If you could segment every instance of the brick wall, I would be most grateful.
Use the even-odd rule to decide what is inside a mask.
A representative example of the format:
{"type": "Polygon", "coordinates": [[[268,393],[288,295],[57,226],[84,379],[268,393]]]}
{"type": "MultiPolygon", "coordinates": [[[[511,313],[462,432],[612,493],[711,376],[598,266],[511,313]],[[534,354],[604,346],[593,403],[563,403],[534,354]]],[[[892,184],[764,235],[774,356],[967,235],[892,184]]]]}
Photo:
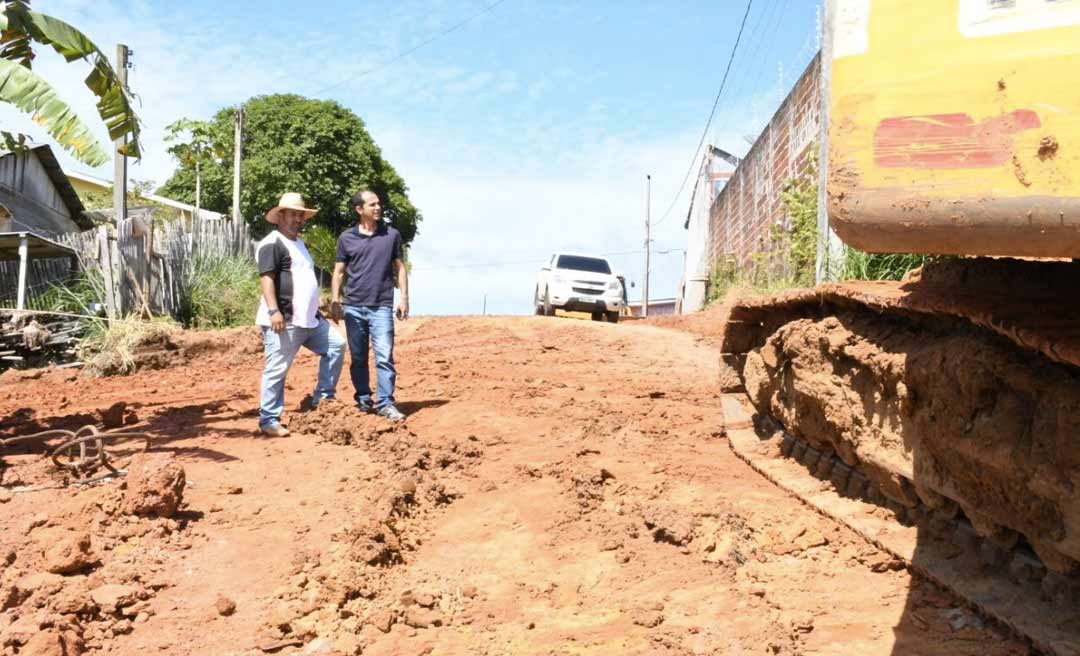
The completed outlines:
{"type": "Polygon", "coordinates": [[[771,228],[775,224],[787,225],[789,218],[780,198],[785,182],[805,170],[813,157],[821,120],[820,53],[811,62],[757,139],[711,206],[707,254],[712,264],[723,258],[733,260],[741,270],[752,265],[754,253],[769,251],[772,246],[769,239],[771,228]]]}

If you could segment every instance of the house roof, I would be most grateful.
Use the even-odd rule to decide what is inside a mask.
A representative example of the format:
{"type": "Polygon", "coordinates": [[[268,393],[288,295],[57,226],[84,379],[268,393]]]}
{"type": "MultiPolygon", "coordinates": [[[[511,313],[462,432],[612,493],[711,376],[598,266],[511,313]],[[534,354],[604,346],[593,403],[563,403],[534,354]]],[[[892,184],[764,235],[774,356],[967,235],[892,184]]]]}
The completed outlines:
{"type": "MultiPolygon", "coordinates": [[[[73,221],[80,227],[86,229],[92,228],[93,224],[84,214],[85,209],[78,195],[48,144],[28,144],[27,148],[35,153],[70,213],[73,221]]],[[[5,157],[13,152],[4,150],[0,152],[0,157],[5,157]]]]}
{"type": "MultiPolygon", "coordinates": [[[[194,214],[195,206],[155,194],[146,194],[141,197],[168,207],[194,214]]],[[[111,181],[87,174],[74,171],[66,173],[70,177],[91,184],[99,186],[104,190],[112,187],[111,181]]],[[[204,219],[217,220],[225,218],[221,213],[211,211],[204,208],[199,208],[199,216],[204,219]]]]}

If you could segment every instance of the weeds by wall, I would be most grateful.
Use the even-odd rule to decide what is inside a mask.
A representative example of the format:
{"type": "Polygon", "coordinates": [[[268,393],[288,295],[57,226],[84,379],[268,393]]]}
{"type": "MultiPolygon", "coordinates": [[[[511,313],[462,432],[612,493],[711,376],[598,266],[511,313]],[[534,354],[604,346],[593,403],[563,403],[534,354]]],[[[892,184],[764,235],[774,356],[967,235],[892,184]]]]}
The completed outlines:
{"type": "MultiPolygon", "coordinates": [[[[766,293],[788,288],[814,285],[818,237],[817,218],[818,187],[816,158],[812,158],[801,174],[785,182],[780,195],[788,219],[773,226],[767,239],[761,238],[756,251],[752,253],[748,263],[740,267],[734,253],[719,256],[712,268],[705,302],[710,303],[724,297],[732,287],[743,287],[752,292],[766,293]]],[[[911,254],[870,254],[845,245],[840,280],[900,280],[908,272],[927,261],[927,256],[911,254]]]]}

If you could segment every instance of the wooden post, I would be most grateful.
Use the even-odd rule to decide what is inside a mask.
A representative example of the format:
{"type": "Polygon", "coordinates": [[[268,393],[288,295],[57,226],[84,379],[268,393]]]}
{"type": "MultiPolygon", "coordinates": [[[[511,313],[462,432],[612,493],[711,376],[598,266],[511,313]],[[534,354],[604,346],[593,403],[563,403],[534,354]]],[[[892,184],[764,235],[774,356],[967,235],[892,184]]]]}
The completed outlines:
{"type": "Polygon", "coordinates": [[[241,208],[240,210],[241,198],[240,194],[241,188],[241,177],[242,155],[243,131],[244,112],[243,105],[237,107],[235,118],[234,151],[233,201],[232,204],[232,220],[235,222],[241,220],[241,208]]]}
{"type": "MultiPolygon", "coordinates": [[[[127,216],[126,196],[127,186],[127,171],[126,156],[119,151],[127,142],[126,135],[115,141],[114,163],[113,206],[115,223],[119,225],[127,216]]],[[[123,44],[117,44],[116,57],[116,71],[122,86],[126,93],[127,85],[128,47],[123,44]]]]}
{"type": "Polygon", "coordinates": [[[124,307],[122,290],[123,286],[123,255],[119,247],[119,240],[110,238],[108,242],[113,289],[114,303],[117,319],[122,318],[124,313],[124,307]]]}
{"type": "Polygon", "coordinates": [[[151,281],[153,274],[153,251],[154,221],[152,215],[149,220],[148,234],[144,237],[145,243],[145,261],[143,281],[143,296],[144,300],[147,305],[147,311],[154,312],[153,304],[153,300],[151,296],[151,281]]]}
{"type": "Polygon", "coordinates": [[[113,271],[110,259],[110,251],[108,235],[106,226],[99,226],[98,237],[98,253],[99,265],[102,275],[105,290],[107,313],[108,318],[110,322],[117,317],[116,304],[114,296],[113,275],[113,271]]]}
{"type": "Polygon", "coordinates": [[[18,280],[17,301],[16,310],[23,310],[25,307],[27,280],[28,248],[28,237],[27,233],[21,233],[18,251],[19,261],[18,280]]]}

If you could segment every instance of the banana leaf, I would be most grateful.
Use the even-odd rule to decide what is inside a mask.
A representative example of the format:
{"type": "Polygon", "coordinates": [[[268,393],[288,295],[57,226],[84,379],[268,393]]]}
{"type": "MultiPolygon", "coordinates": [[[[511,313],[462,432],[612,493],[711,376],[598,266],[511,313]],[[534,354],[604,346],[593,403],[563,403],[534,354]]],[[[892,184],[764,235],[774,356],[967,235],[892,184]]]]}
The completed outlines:
{"type": "Polygon", "coordinates": [[[29,69],[33,54],[25,55],[16,36],[24,34],[33,41],[50,46],[69,62],[82,58],[92,64],[92,69],[84,82],[98,99],[97,109],[108,130],[110,138],[115,141],[127,136],[128,142],[119,149],[125,155],[137,158],[141,156],[140,133],[140,122],[132,107],[131,98],[106,56],[85,34],[68,24],[53,17],[30,10],[25,2],[14,2],[8,4],[0,15],[0,41],[3,45],[0,56],[10,53],[10,59],[29,69]]]}
{"type": "MultiPolygon", "coordinates": [[[[109,160],[110,154],[98,141],[89,128],[66,103],[61,100],[49,83],[29,69],[21,66],[16,62],[0,59],[0,101],[10,103],[22,111],[31,114],[32,119],[44,128],[62,146],[81,161],[91,166],[100,166],[109,160]]],[[[6,133],[1,137],[8,143],[10,135],[6,133]]]]}

